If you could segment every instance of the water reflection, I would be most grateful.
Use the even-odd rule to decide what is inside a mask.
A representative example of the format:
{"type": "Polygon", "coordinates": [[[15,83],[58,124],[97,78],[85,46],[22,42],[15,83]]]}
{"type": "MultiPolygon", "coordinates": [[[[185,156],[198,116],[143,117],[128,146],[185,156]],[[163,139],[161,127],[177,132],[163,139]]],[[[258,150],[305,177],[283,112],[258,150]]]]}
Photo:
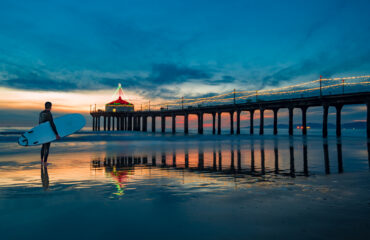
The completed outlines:
{"type": "Polygon", "coordinates": [[[328,144],[327,139],[324,139],[323,147],[324,155],[325,168],[325,172],[326,174],[330,174],[330,170],[329,157],[328,144]]]}
{"type": "Polygon", "coordinates": [[[278,174],[279,172],[279,160],[278,147],[277,140],[274,140],[274,150],[275,166],[275,173],[278,174]]]}
{"type": "Polygon", "coordinates": [[[309,175],[308,171],[308,167],[307,152],[307,146],[306,139],[304,139],[303,148],[303,160],[304,176],[308,176],[309,175]]]}
{"type": "Polygon", "coordinates": [[[46,192],[49,188],[49,179],[48,170],[46,166],[42,165],[41,166],[41,179],[43,188],[46,192]]]}
{"type": "Polygon", "coordinates": [[[169,151],[130,153],[119,155],[109,155],[93,159],[92,164],[93,168],[99,168],[104,167],[107,172],[114,172],[116,177],[120,170],[134,169],[138,166],[145,167],[156,167],[161,169],[174,170],[186,170],[198,173],[219,173],[229,175],[262,177],[271,176],[287,176],[293,178],[299,176],[303,176],[307,177],[313,174],[330,174],[335,167],[338,173],[343,173],[344,169],[343,165],[342,148],[341,140],[337,140],[336,147],[329,148],[329,144],[327,140],[323,140],[322,145],[322,152],[317,149],[312,149],[309,155],[310,148],[308,147],[306,138],[302,138],[301,143],[290,139],[287,144],[282,144],[275,140],[271,143],[266,144],[264,140],[257,141],[252,140],[247,144],[215,145],[211,147],[205,147],[201,145],[186,147],[174,147],[169,151]],[[334,158],[330,160],[329,152],[337,157],[337,164],[333,163],[334,158]],[[156,164],[159,157],[160,165],[156,164]]]}
{"type": "Polygon", "coordinates": [[[370,139],[368,139],[367,146],[368,158],[369,170],[370,168],[370,139]]]}
{"type": "Polygon", "coordinates": [[[341,139],[338,139],[337,142],[337,148],[338,164],[338,173],[343,173],[343,166],[342,151],[342,146],[341,139]]]}

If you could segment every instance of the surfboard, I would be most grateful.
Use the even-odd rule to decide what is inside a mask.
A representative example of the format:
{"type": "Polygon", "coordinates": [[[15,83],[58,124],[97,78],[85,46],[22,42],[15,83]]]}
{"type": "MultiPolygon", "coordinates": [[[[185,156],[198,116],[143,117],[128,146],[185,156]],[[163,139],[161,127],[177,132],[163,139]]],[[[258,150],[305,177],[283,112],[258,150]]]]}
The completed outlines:
{"type": "MultiPolygon", "coordinates": [[[[51,127],[50,122],[45,122],[27,131],[20,136],[18,140],[18,144],[22,146],[33,146],[51,142],[57,139],[51,127]]],[[[61,138],[67,136],[76,132],[83,128],[85,126],[86,122],[85,118],[80,114],[69,114],[53,119],[58,133],[61,138]]]]}

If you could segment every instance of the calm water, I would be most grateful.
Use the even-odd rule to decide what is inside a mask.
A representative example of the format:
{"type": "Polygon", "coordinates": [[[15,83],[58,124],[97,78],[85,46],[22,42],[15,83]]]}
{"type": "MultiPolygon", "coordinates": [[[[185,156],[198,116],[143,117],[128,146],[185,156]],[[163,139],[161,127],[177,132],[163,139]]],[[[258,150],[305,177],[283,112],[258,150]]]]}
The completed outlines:
{"type": "Polygon", "coordinates": [[[21,147],[16,144],[17,134],[0,134],[0,221],[1,239],[21,239],[25,238],[52,239],[78,238],[163,239],[212,239],[295,238],[316,239],[339,238],[364,238],[370,235],[370,191],[369,156],[367,139],[358,136],[323,139],[317,136],[304,137],[270,136],[179,136],[137,133],[119,133],[99,134],[84,132],[52,144],[49,159],[50,165],[47,169],[40,166],[39,147],[21,147]]]}

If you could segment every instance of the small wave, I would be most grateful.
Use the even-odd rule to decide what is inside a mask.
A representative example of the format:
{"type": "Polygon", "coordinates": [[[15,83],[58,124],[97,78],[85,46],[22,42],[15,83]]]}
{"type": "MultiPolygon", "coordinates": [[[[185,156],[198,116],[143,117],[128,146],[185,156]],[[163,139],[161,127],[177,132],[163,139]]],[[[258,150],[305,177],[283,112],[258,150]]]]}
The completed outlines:
{"type": "Polygon", "coordinates": [[[24,131],[11,131],[7,132],[0,132],[0,135],[14,135],[19,134],[17,135],[24,133],[24,131]]]}

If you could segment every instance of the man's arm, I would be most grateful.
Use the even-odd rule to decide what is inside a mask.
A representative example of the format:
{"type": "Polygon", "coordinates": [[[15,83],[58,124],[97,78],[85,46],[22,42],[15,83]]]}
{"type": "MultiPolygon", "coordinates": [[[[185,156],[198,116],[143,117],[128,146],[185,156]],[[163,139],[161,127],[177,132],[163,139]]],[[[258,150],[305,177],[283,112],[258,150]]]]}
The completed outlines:
{"type": "Polygon", "coordinates": [[[52,114],[50,113],[49,117],[49,121],[52,129],[57,137],[57,139],[59,139],[59,135],[57,131],[56,127],[53,120],[52,114]]]}

